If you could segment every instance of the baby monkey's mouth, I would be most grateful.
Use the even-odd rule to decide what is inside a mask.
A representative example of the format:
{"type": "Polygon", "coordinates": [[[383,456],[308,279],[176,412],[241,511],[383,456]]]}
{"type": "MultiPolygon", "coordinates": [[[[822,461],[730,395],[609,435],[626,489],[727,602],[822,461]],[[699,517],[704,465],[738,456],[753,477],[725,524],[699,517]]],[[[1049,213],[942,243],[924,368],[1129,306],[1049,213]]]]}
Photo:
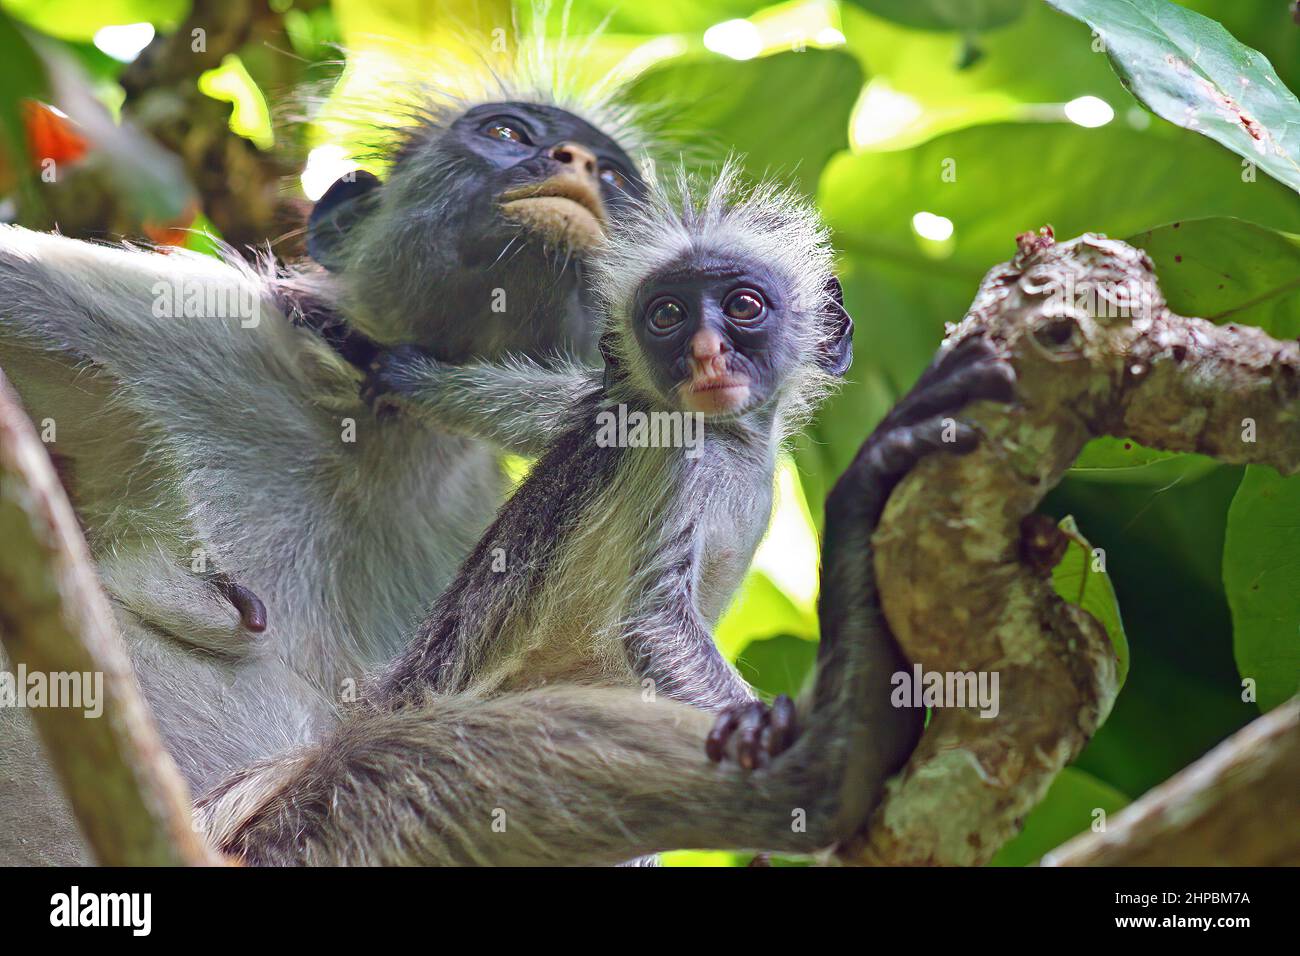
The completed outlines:
{"type": "Polygon", "coordinates": [[[579,249],[587,249],[603,238],[606,215],[604,204],[597,188],[585,179],[571,175],[558,175],[541,182],[508,190],[500,195],[501,210],[505,217],[546,238],[579,249]]]}
{"type": "Polygon", "coordinates": [[[680,397],[684,408],[689,411],[713,415],[731,413],[741,410],[748,401],[751,390],[749,378],[742,375],[724,373],[705,376],[696,375],[679,386],[680,397]]]}

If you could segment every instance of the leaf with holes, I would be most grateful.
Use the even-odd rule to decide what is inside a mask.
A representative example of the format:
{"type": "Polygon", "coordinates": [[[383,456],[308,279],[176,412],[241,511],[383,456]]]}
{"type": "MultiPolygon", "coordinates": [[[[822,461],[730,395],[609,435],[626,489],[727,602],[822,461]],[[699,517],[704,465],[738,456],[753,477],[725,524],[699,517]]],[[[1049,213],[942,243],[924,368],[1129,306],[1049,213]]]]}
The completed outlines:
{"type": "Polygon", "coordinates": [[[1216,217],[1177,222],[1128,237],[1127,241],[1147,252],[1154,262],[1160,286],[1170,308],[1183,315],[1199,316],[1222,325],[1229,322],[1258,326],[1280,340],[1300,336],[1300,235],[1279,231],[1235,218],[1216,217]]]}
{"type": "Polygon", "coordinates": [[[1102,436],[1092,440],[1085,446],[1069,473],[1070,477],[1097,482],[1118,482],[1163,487],[1173,482],[1192,479],[1207,473],[1219,465],[1213,458],[1193,453],[1169,452],[1146,447],[1129,439],[1110,436],[1102,436]]]}
{"type": "Polygon", "coordinates": [[[1047,0],[1053,7],[1090,25],[1102,39],[1114,68],[1134,95],[1159,116],[1214,139],[1300,192],[1300,101],[1282,82],[1265,56],[1237,40],[1217,22],[1167,0],[1047,0]]]}
{"type": "MultiPolygon", "coordinates": [[[[1153,260],[1162,291],[1172,310],[1181,314],[1201,317],[1221,324],[1233,322],[1258,326],[1280,340],[1300,336],[1300,236],[1229,217],[1213,217],[1179,221],[1129,236],[1127,241],[1147,252],[1153,260]]],[[[1215,467],[1215,461],[1200,455],[1170,453],[1149,449],[1127,439],[1103,437],[1088,443],[1071,471],[1072,476],[1094,481],[1138,483],[1163,486],[1172,481],[1196,477],[1215,467]]]]}

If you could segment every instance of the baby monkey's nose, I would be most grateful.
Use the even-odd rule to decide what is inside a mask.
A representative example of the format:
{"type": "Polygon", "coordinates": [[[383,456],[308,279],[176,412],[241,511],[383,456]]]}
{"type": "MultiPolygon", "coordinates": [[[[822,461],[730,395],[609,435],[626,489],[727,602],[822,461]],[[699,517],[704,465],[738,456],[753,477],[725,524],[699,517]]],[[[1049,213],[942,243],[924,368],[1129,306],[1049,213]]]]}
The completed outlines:
{"type": "Polygon", "coordinates": [[[703,327],[690,338],[688,364],[693,375],[699,377],[714,377],[722,375],[726,372],[724,354],[730,350],[729,346],[715,330],[703,327]]]}
{"type": "Polygon", "coordinates": [[[596,176],[598,161],[594,154],[581,144],[574,142],[564,142],[552,147],[550,154],[553,159],[577,172],[584,173],[589,176],[596,176]]]}
{"type": "Polygon", "coordinates": [[[698,330],[690,341],[691,356],[699,361],[713,358],[721,354],[724,349],[724,344],[720,335],[713,329],[706,328],[698,330]]]}

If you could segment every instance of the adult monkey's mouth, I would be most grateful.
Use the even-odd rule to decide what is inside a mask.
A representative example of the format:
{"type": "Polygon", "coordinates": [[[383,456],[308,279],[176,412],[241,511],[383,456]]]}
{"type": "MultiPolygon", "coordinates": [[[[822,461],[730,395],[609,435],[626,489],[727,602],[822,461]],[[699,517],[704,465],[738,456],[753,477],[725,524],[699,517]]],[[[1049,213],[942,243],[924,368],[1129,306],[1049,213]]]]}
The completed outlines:
{"type": "Polygon", "coordinates": [[[596,187],[584,179],[570,175],[558,175],[538,183],[512,189],[500,194],[500,207],[505,217],[544,237],[577,249],[588,249],[604,237],[605,209],[603,201],[596,187]]]}

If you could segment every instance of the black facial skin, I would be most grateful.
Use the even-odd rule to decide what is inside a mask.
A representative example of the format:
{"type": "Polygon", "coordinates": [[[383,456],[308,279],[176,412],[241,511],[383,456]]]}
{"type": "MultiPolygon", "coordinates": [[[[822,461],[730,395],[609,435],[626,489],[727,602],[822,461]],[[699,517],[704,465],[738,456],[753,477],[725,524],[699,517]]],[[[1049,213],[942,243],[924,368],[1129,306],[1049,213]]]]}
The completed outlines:
{"type": "Polygon", "coordinates": [[[693,344],[701,331],[711,331],[718,337],[721,357],[717,371],[727,379],[743,379],[750,389],[741,407],[717,410],[724,414],[738,414],[766,403],[796,358],[786,303],[778,293],[780,285],[770,271],[760,265],[717,256],[693,254],[688,260],[675,263],[647,278],[634,298],[635,332],[638,343],[651,361],[655,382],[662,393],[680,406],[692,382],[701,380],[700,360],[692,362],[693,344]],[[663,319],[679,318],[665,329],[663,319]],[[762,307],[756,314],[748,315],[756,304],[762,307]]]}
{"type": "Polygon", "coordinates": [[[631,159],[616,142],[584,120],[556,107],[506,102],[475,107],[451,124],[451,136],[467,151],[481,158],[484,170],[492,169],[503,173],[496,185],[488,181],[488,191],[499,193],[513,186],[537,181],[555,173],[564,163],[563,156],[557,157],[554,150],[566,143],[578,143],[593,153],[598,163],[597,174],[602,179],[602,194],[605,201],[616,203],[630,195],[639,198],[644,195],[645,188],[631,159]]]}
{"type": "Polygon", "coordinates": [[[581,253],[522,228],[501,213],[501,195],[566,173],[589,177],[609,211],[646,190],[631,159],[616,142],[580,118],[555,107],[509,102],[474,107],[438,135],[413,139],[399,152],[386,183],[360,173],[355,183],[338,182],[318,203],[309,226],[309,249],[314,258],[331,271],[349,273],[375,320],[362,331],[386,345],[405,341],[434,348],[444,360],[490,359],[511,351],[548,355],[559,349],[590,356],[594,347],[593,321],[584,300],[581,253]],[[402,316],[400,327],[385,328],[386,316],[402,316]],[[504,298],[504,312],[492,307],[504,298]]]}
{"type": "Polygon", "coordinates": [[[500,215],[499,196],[512,190],[540,183],[561,172],[581,158],[566,155],[565,145],[578,144],[596,157],[600,196],[612,212],[629,199],[644,196],[645,186],[636,171],[636,166],[616,142],[580,118],[554,107],[504,102],[476,107],[452,123],[444,145],[458,169],[472,173],[473,187],[464,210],[475,226],[461,231],[460,253],[465,266],[489,265],[501,255],[504,244],[519,236],[519,226],[500,215]],[[502,130],[510,130],[516,138],[504,138],[502,130]]]}

